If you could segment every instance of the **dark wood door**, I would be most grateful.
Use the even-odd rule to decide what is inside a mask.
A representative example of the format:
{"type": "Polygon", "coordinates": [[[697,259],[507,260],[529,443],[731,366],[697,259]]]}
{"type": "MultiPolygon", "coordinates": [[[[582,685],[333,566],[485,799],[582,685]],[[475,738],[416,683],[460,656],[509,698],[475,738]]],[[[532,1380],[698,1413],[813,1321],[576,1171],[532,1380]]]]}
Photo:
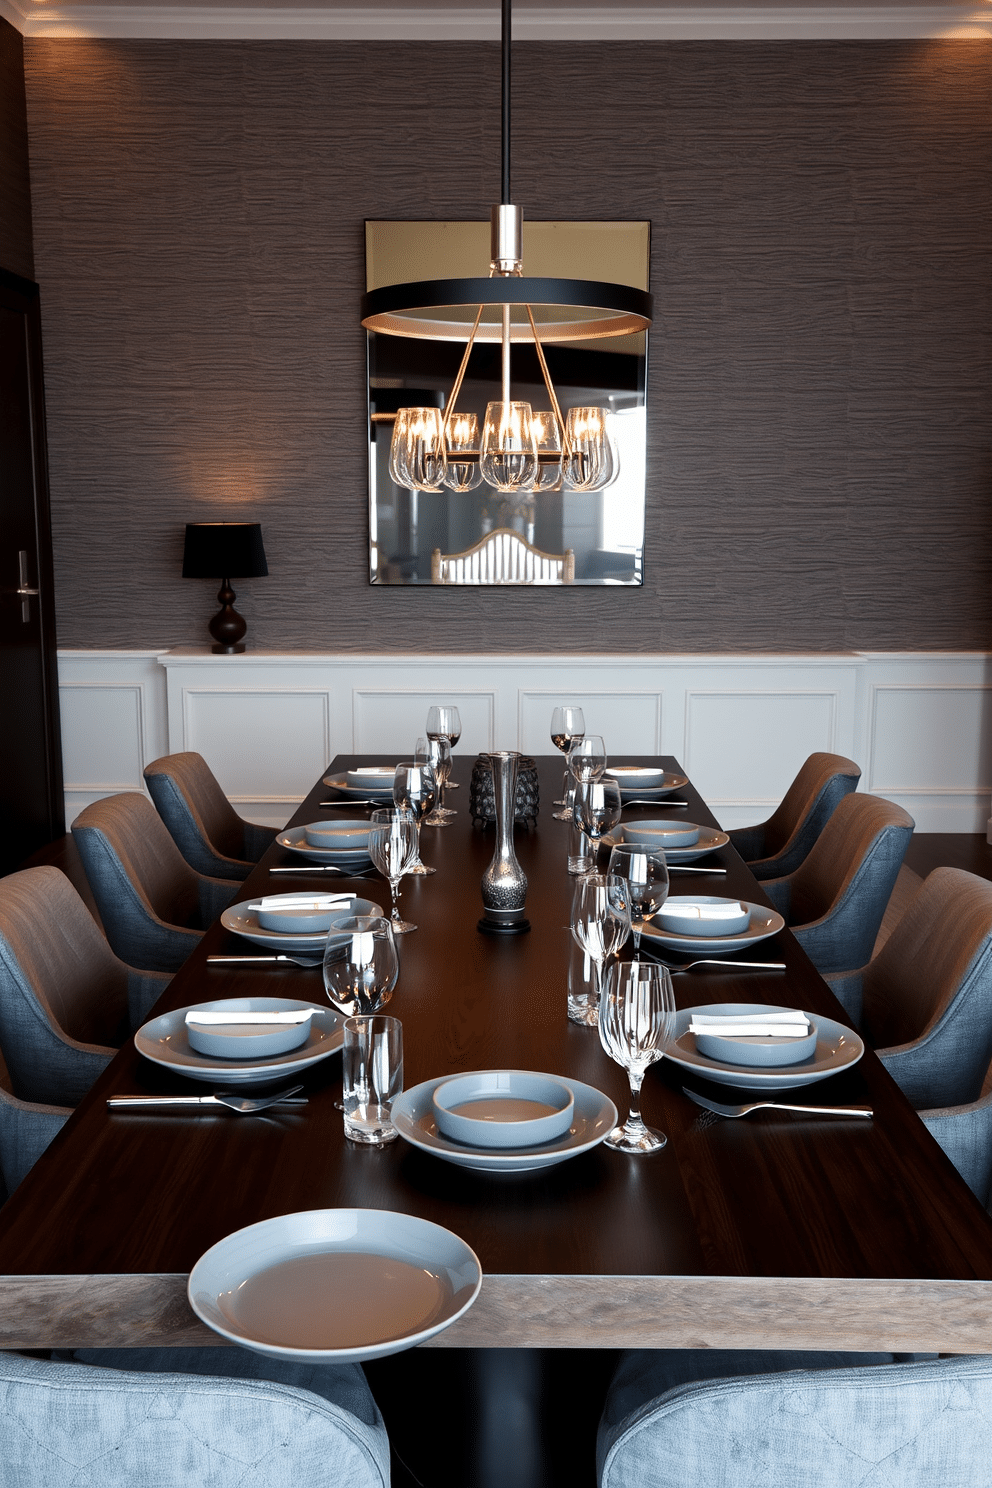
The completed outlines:
{"type": "Polygon", "coordinates": [[[9,871],[36,849],[65,831],[44,403],[38,285],[0,269],[0,872],[9,871]]]}

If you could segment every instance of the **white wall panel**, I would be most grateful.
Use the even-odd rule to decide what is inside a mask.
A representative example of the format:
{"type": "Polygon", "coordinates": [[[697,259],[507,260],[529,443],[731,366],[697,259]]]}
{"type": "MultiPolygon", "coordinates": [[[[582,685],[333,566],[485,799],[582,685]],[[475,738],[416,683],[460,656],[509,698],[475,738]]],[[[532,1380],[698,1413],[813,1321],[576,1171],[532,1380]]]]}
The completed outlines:
{"type": "Polygon", "coordinates": [[[987,792],[992,784],[992,773],[989,768],[992,749],[992,689],[984,685],[966,686],[910,685],[873,686],[872,748],[869,777],[871,790],[877,793],[973,790],[976,783],[987,792]]]}
{"type": "Polygon", "coordinates": [[[739,805],[743,802],[767,804],[778,802],[803,761],[815,750],[836,751],[837,695],[832,691],[753,691],[692,691],[686,697],[684,767],[708,802],[739,805]]]}
{"type": "Polygon", "coordinates": [[[256,691],[187,687],[183,689],[184,747],[202,753],[231,799],[237,803],[268,801],[297,802],[311,787],[329,759],[331,753],[328,697],[326,690],[260,689],[256,691]]]}
{"type": "MultiPolygon", "coordinates": [[[[412,758],[416,740],[424,735],[428,710],[432,704],[457,706],[462,725],[462,734],[458,746],[459,752],[477,752],[495,748],[496,716],[496,697],[494,692],[451,690],[450,685],[442,691],[435,685],[420,691],[384,688],[377,690],[358,688],[353,693],[353,750],[394,754],[399,758],[412,758]]],[[[442,676],[442,684],[449,680],[442,676]]]]}
{"type": "Polygon", "coordinates": [[[551,754],[550,723],[554,706],[571,704],[582,708],[587,733],[602,735],[608,751],[614,754],[657,754],[661,748],[662,696],[656,692],[641,693],[622,690],[623,678],[614,690],[590,691],[576,678],[576,684],[566,691],[526,689],[519,692],[517,748],[528,755],[551,754]]]}

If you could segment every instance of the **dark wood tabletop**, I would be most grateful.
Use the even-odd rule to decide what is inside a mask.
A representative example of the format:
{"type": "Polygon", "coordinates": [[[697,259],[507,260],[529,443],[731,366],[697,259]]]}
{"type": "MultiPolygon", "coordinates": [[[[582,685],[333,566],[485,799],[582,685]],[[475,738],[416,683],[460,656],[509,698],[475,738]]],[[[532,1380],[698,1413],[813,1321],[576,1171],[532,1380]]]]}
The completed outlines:
{"type": "MultiPolygon", "coordinates": [[[[225,1234],[266,1217],[305,1209],[362,1205],[417,1214],[459,1233],[479,1254],[486,1277],[479,1300],[435,1345],[829,1347],[992,1352],[992,1224],[870,1051],[854,1069],[796,1094],[799,1101],[872,1104],[871,1123],[766,1111],[738,1121],[708,1122],[682,1092],[683,1074],[666,1060],[648,1071],[642,1114],[670,1137],[664,1152],[631,1158],[601,1147],[554,1168],[511,1176],[465,1171],[398,1142],[383,1150],[359,1148],[343,1139],[339,1058],[333,1057],[305,1072],[306,1108],[251,1117],[107,1113],[108,1094],[207,1090],[142,1059],[129,1042],[0,1214],[0,1347],[214,1343],[185,1303],[186,1276],[198,1256],[225,1234]]],[[[560,758],[542,759],[539,825],[515,831],[516,854],[528,877],[529,934],[503,940],[478,933],[481,876],[493,853],[495,830],[473,827],[469,813],[470,758],[456,756],[452,825],[422,833],[422,856],[436,874],[403,881],[401,909],[419,928],[400,940],[401,976],[389,1010],[404,1022],[405,1085],[459,1070],[519,1067],[570,1075],[604,1091],[626,1112],[627,1076],[603,1052],[596,1032],[568,1023],[565,1007],[572,879],[566,872],[567,826],[550,818],[563,771],[560,758]]],[[[679,1007],[731,1001],[776,1003],[847,1020],[794,939],[786,931],[747,954],[787,962],[785,973],[709,971],[674,978],[679,1007]]],[[[286,967],[207,967],[207,954],[250,948],[216,924],[168,988],[156,1011],[247,993],[324,1001],[320,971],[286,967]]],[[[672,874],[672,892],[710,892],[768,902],[733,848],[725,847],[706,860],[728,868],[725,880],[672,874]]],[[[322,883],[268,874],[292,855],[275,845],[237,898],[322,883]]],[[[624,817],[670,815],[716,825],[700,797],[687,785],[688,810],[629,808],[624,817]]],[[[330,793],[321,782],[293,818],[296,823],[334,816],[318,806],[330,793]]],[[[361,878],[354,890],[388,906],[388,884],[361,878]]],[[[337,758],[334,772],[370,758],[337,758]]],[[[698,1084],[720,1100],[735,1092],[698,1084]]]]}

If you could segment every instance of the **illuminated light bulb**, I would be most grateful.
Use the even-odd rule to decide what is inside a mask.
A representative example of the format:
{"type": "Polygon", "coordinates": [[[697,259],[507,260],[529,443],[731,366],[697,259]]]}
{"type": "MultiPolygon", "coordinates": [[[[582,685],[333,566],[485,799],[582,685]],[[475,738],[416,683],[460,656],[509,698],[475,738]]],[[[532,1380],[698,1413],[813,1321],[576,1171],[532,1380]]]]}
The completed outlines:
{"type": "Polygon", "coordinates": [[[593,406],[572,407],[567,413],[562,464],[563,483],[567,489],[582,491],[597,491],[603,489],[612,482],[616,473],[616,462],[612,442],[609,435],[605,409],[593,406]]]}
{"type": "Polygon", "coordinates": [[[452,415],[447,430],[447,472],[444,483],[450,489],[461,492],[471,491],[481,484],[483,476],[479,458],[479,434],[477,415],[468,413],[452,415]],[[457,457],[461,451],[471,451],[477,456],[475,460],[461,460],[457,457]]]}
{"type": "Polygon", "coordinates": [[[435,407],[400,408],[396,414],[390,451],[389,467],[390,477],[396,485],[412,490],[436,492],[442,488],[446,473],[446,461],[441,410],[435,407]]]}
{"type": "Polygon", "coordinates": [[[533,426],[533,414],[528,402],[499,402],[488,403],[484,422],[480,461],[482,475],[486,482],[501,492],[527,491],[534,487],[538,471],[537,447],[533,426]]]}

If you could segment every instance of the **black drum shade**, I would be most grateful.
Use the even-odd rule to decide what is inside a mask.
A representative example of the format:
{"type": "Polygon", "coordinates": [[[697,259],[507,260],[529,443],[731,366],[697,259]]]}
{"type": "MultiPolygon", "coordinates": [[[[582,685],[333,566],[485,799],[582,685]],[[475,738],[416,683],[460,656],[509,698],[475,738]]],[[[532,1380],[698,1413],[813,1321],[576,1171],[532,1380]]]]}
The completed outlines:
{"type": "Polygon", "coordinates": [[[260,523],[230,522],[186,523],[182,576],[190,578],[226,578],[267,576],[268,570],[260,523]]]}

